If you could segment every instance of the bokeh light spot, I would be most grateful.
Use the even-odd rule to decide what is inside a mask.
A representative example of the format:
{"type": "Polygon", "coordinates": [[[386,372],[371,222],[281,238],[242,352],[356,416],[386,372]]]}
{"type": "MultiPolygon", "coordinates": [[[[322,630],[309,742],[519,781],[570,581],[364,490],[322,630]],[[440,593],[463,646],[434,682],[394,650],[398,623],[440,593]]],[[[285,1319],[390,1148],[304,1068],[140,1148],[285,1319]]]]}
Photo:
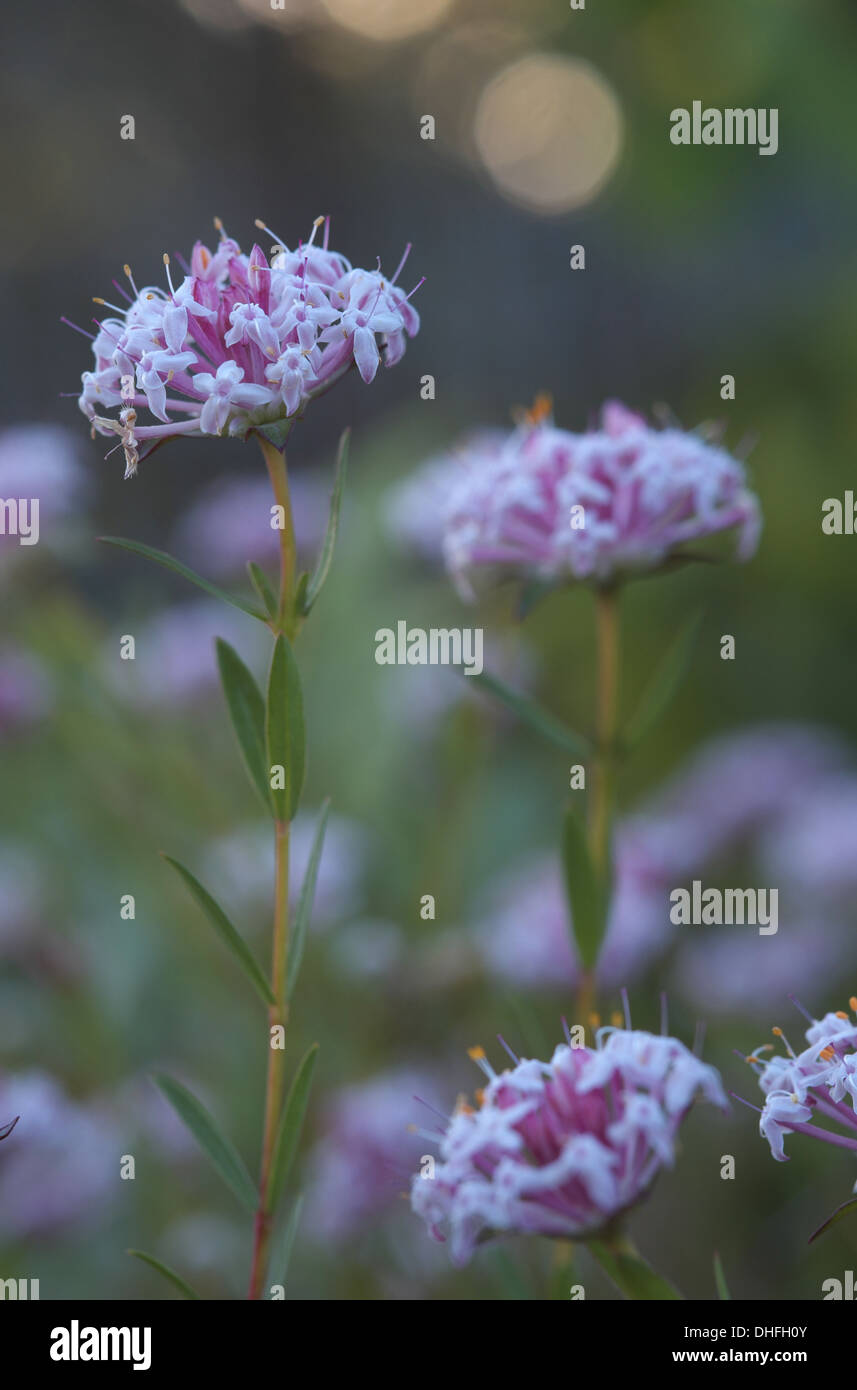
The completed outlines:
{"type": "Polygon", "coordinates": [[[482,93],[475,116],[474,135],[479,154],[496,185],[508,198],[540,213],[556,213],[580,207],[597,195],[615,170],[623,143],[623,117],[615,94],[602,76],[586,61],[533,53],[513,63],[494,77],[482,93]]]}
{"type": "Polygon", "coordinates": [[[381,41],[394,41],[407,38],[429,29],[439,21],[451,7],[452,0],[323,0],[324,6],[332,18],[343,26],[368,38],[381,41]]]}

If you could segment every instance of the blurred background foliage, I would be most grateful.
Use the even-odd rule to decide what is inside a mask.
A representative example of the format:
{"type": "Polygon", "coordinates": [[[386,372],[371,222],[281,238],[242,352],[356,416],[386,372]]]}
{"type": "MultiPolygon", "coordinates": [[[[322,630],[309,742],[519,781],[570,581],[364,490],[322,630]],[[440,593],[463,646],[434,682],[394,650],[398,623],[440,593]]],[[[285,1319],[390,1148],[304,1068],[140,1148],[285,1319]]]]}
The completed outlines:
{"type": "MultiPolygon", "coordinates": [[[[353,425],[352,463],[334,572],[299,646],[309,723],[308,809],[326,797],[357,839],[330,926],[313,934],[289,1038],[293,1064],[313,1039],[322,1043],[301,1173],[308,1188],[339,1090],[405,1066],[429,1071],[447,1108],[478,1079],[463,1050],[501,1032],[518,1051],[552,1048],[572,1001],[565,985],[522,993],[466,962],[457,943],[498,875],[530,851],[555,848],[569,759],[464,690],[455,671],[401,672],[374,664],[377,627],[483,625],[547,706],[578,728],[592,724],[592,607],[585,591],[553,595],[520,624],[506,595],[475,613],[461,605],[438,567],[390,532],[388,490],[472,425],[503,426],[542,389],[553,394],[557,423],[579,430],[611,396],[647,413],[663,401],[685,425],[722,420],[730,447],[752,436],[751,478],[766,520],[759,554],[748,567],[698,567],[630,589],[623,612],[626,710],[687,616],[705,612],[694,664],[677,701],[621,778],[621,807],[632,811],[713,735],[780,718],[829,727],[853,748],[857,735],[853,690],[853,538],[821,535],[821,501],[854,485],[857,259],[852,232],[857,196],[852,119],[857,12],[840,0],[723,0],[715,7],[669,0],[615,0],[575,13],[556,0],[288,0],[128,0],[49,0],[5,14],[2,178],[3,424],[50,422],[72,429],[88,486],[71,514],[44,521],[40,546],[1,554],[2,643],[38,663],[46,707],[3,730],[0,843],[10,866],[0,976],[3,1074],[51,1077],[69,1104],[98,1114],[107,1174],[87,1200],[75,1198],[78,1160],[58,1114],[38,1165],[12,1166],[27,1118],[0,1152],[0,1276],[40,1277],[43,1297],[169,1297],[155,1275],[123,1255],[129,1244],[158,1252],[212,1297],[242,1296],[249,1238],[230,1197],[176,1135],[146,1073],[170,1069],[200,1091],[256,1169],[266,1041],[254,1000],[159,857],[164,849],[199,871],[257,820],[213,672],[175,699],[139,636],[155,616],[194,599],[182,582],[94,539],[105,532],[172,549],[178,521],[215,478],[261,478],[262,460],[252,445],[195,440],[164,447],[131,483],[88,435],[73,398],[89,351],[58,316],[84,322],[127,260],[141,283],[160,280],[160,258],[210,236],[215,213],[246,247],[258,215],[293,244],[320,212],[333,215],[333,244],[357,263],[394,266],[406,241],[424,327],[401,364],[366,391],[355,377],[325,399],[292,434],[290,465],[297,479],[329,491],[338,434],[353,425]],[[779,108],[780,152],[670,146],[669,110],[692,103],[779,108]],[[559,62],[557,100],[532,98],[532,130],[485,93],[500,74],[546,55],[559,62]],[[63,1219],[24,1219],[28,1181],[68,1192],[63,1219]],[[136,670],[119,673],[119,634],[138,634],[136,670]],[[136,1181],[118,1181],[122,1153],[137,1156],[136,1181]],[[720,634],[736,636],[737,661],[719,660],[720,634]],[[569,247],[585,245],[586,271],[569,270],[569,247]],[[419,919],[423,893],[436,896],[437,921],[419,919]],[[736,401],[720,400],[722,374],[736,376],[736,401]],[[420,400],[422,374],[436,377],[437,400],[420,400]],[[120,920],[120,897],[135,894],[136,920],[120,920]],[[423,115],[435,115],[436,140],[419,138],[423,115]],[[135,116],[136,139],[120,140],[122,115],[135,116]]],[[[774,1165],[748,1110],[692,1117],[680,1163],[635,1221],[640,1248],[692,1298],[712,1297],[715,1247],[736,1298],[810,1298],[853,1260],[854,1226],[843,1223],[810,1249],[806,1238],[853,1185],[853,1163],[837,1151],[792,1143],[793,1163],[774,1165]],[[720,1154],[736,1156],[736,1181],[720,1181],[720,1154]]],[[[454,1273],[400,1201],[415,1141],[387,1208],[323,1237],[306,1224],[289,1275],[289,1298],[545,1298],[553,1251],[515,1241],[480,1253],[469,1270],[454,1273]]],[[[705,1053],[732,1087],[753,1100],[753,1078],[739,1058],[792,1013],[786,999],[710,1019],[705,1053]]],[[[224,902],[264,952],[267,879],[224,902]]],[[[631,988],[635,1024],[655,1028],[667,968],[656,962],[631,988]]],[[[816,1013],[842,1006],[856,985],[850,935],[825,991],[803,1001],[816,1013]]],[[[228,613],[219,628],[253,661],[253,621],[228,613]]],[[[701,1010],[671,990],[673,1027],[689,1040],[701,1010]]],[[[583,1259],[588,1297],[613,1296],[583,1259]]],[[[392,1142],[422,1115],[403,1103],[392,1142]]],[[[210,573],[224,538],[212,531],[210,573]]]]}

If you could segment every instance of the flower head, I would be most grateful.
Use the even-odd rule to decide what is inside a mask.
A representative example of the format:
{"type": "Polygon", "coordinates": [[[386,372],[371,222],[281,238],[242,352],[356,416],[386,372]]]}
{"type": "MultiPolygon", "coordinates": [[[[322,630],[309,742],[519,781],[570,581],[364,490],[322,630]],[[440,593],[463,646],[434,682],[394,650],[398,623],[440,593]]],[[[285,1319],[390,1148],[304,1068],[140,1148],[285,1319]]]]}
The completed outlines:
{"type": "Polygon", "coordinates": [[[683,558],[685,545],[717,532],[733,529],[738,531],[738,557],[747,559],[755,549],[761,522],[756,498],[747,490],[743,466],[722,449],[678,428],[655,429],[619,404],[605,406],[599,428],[578,435],[555,427],[549,418],[528,416],[511,434],[462,447],[456,469],[450,468],[444,523],[443,549],[447,566],[465,597],[473,597],[473,582],[478,570],[551,582],[578,581],[601,585],[659,568],[671,558],[683,558]]]}
{"type": "Polygon", "coordinates": [[[131,294],[118,287],[127,304],[118,307],[96,299],[113,313],[97,322],[98,332],[93,338],[94,369],[83,373],[79,405],[97,433],[119,435],[126,459],[126,477],[135,473],[142,446],[150,449],[176,435],[227,435],[244,438],[254,429],[284,427],[302,412],[309,400],[325,391],[354,364],[365,382],[371,382],[383,357],[390,366],[402,357],[406,340],[419,330],[419,317],[396,282],[408,252],[390,280],[378,270],[360,270],[328,247],[329,219],[317,219],[309,240],[292,250],[277,238],[269,260],[257,244],[246,256],[217,222],[221,240],[216,252],[197,242],[182,282],[175,284],[165,255],[167,286],[138,289],[126,265],[131,294]],[[315,246],[315,235],[324,222],[323,245],[315,246]],[[139,420],[146,409],[158,424],[139,420]],[[118,407],[117,419],[103,413],[118,407]]]}
{"type": "Polygon", "coordinates": [[[440,1159],[433,1177],[415,1176],[412,1183],[412,1205],[438,1240],[450,1236],[453,1262],[465,1264],[479,1241],[497,1233],[537,1234],[572,1239],[589,1238],[644,1197],[661,1168],[673,1164],[677,1132],[697,1093],[725,1108],[726,1100],[718,1074],[674,1038],[625,1029],[599,1029],[596,1047],[558,1045],[550,1062],[515,1059],[515,1068],[496,1074],[479,1048],[472,1052],[488,1079],[476,1109],[460,1103],[440,1141],[440,1159]]]}
{"type": "MultiPolygon", "coordinates": [[[[762,1056],[772,1050],[769,1045],[759,1048],[747,1059],[756,1071],[765,1100],[760,1116],[760,1133],[768,1142],[775,1160],[787,1161],[783,1140],[791,1132],[803,1133],[857,1153],[857,1026],[845,1010],[825,1015],[821,1020],[811,1019],[805,1034],[809,1046],[799,1053],[795,1053],[778,1027],[772,1031],[785,1044],[786,1052],[766,1058],[762,1056]]],[[[857,1015],[857,996],[849,1000],[851,1012],[857,1015]]]]}

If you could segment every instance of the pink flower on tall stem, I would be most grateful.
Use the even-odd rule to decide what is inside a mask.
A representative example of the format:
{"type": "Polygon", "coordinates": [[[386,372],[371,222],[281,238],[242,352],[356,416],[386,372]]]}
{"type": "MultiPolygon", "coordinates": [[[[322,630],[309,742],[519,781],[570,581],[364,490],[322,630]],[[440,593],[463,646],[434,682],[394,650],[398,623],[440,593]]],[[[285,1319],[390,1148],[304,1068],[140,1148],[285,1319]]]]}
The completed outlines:
{"type": "Polygon", "coordinates": [[[597,1032],[596,1047],[559,1045],[550,1062],[514,1059],[514,1067],[497,1075],[479,1047],[470,1052],[488,1078],[477,1109],[461,1103],[440,1138],[440,1159],[432,1174],[414,1176],[411,1189],[412,1205],[436,1239],[450,1239],[452,1260],[466,1264],[478,1243],[496,1234],[531,1234],[570,1239],[591,1239],[645,1196],[662,1168],[673,1166],[677,1132],[697,1093],[724,1109],[727,1103],[718,1074],[673,1037],[605,1027],[597,1032]]]}
{"type": "Polygon", "coordinates": [[[129,266],[124,267],[132,293],[114,281],[124,306],[97,299],[112,315],[95,320],[98,331],[93,337],[94,370],[83,373],[79,405],[97,433],[119,435],[126,459],[126,477],[136,472],[141,446],[148,451],[179,435],[227,435],[244,438],[253,430],[285,425],[355,365],[365,383],[372,382],[382,358],[391,366],[403,356],[406,340],[419,330],[419,318],[407,295],[397,284],[409,247],[392,277],[353,267],[345,257],[329,248],[329,219],[318,218],[308,241],[291,250],[260,221],[256,224],[276,241],[270,261],[257,243],[246,256],[216,221],[221,240],[215,252],[197,241],[181,282],[174,281],[168,255],[163,255],[167,286],[137,288],[129,266]],[[155,422],[141,423],[139,412],[146,410],[155,422]],[[322,245],[315,245],[315,235],[323,224],[322,245]],[[118,418],[105,414],[117,408],[118,418]]]}
{"type": "Polygon", "coordinates": [[[743,560],[754,553],[760,528],[759,505],[747,488],[743,464],[700,436],[672,427],[657,430],[616,402],[605,405],[598,428],[578,435],[556,427],[542,412],[527,417],[506,439],[466,444],[457,454],[458,466],[450,465],[443,540],[446,563],[464,597],[472,597],[474,579],[480,570],[520,579],[587,582],[600,588],[685,557],[684,546],[715,533],[732,529],[738,533],[737,556],[743,560]]]}

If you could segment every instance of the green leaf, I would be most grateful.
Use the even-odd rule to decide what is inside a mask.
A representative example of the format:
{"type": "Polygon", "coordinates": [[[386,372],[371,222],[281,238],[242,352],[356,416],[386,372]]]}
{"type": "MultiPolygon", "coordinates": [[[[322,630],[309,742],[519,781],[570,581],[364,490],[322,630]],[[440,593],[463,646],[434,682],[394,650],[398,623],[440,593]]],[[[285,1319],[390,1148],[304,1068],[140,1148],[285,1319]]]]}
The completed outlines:
{"type": "Polygon", "coordinates": [[[259,620],[267,623],[267,615],[250,604],[229,594],[171,556],[167,553],[141,543],[117,537],[102,536],[98,538],[101,542],[113,545],[143,556],[178,574],[213,596],[259,620]]]}
{"type": "Polygon", "coordinates": [[[338,452],[334,485],[327,527],[323,545],[314,571],[301,596],[301,605],[299,611],[306,615],[310,612],[325,582],[331,565],[337,534],[342,495],[346,471],[350,438],[350,430],[346,429],[341,436],[338,452]]]}
{"type": "Polygon", "coordinates": [[[319,865],[330,808],[330,798],[322,804],[295,915],[287,969],[286,998],[291,1000],[302,961],[312,912],[319,865]]]}
{"type": "Polygon", "coordinates": [[[295,816],[304,778],[305,742],[302,697],[299,674],[292,650],[287,638],[280,633],[275,642],[268,684],[266,719],[267,771],[270,803],[277,821],[290,821],[295,816]],[[284,770],[284,787],[275,789],[270,786],[271,769],[281,765],[284,770]]]}
{"type": "Polygon", "coordinates": [[[269,617],[273,619],[277,616],[278,604],[277,598],[267,576],[258,564],[249,560],[247,564],[247,569],[252,585],[262,601],[269,617]]]}
{"type": "Polygon", "coordinates": [[[682,1295],[667,1281],[660,1276],[630,1247],[610,1246],[604,1242],[592,1240],[587,1245],[594,1258],[617,1288],[630,1300],[657,1301],[676,1301],[682,1299],[682,1295]]]}
{"type": "Polygon", "coordinates": [[[702,613],[698,613],[684,626],[668,649],[660,665],[645,690],[638,707],[626,726],[623,742],[629,748],[638,744],[663,715],[671,702],[689,669],[696,638],[702,619],[702,613]]]}
{"type": "Polygon", "coordinates": [[[255,1214],[258,1203],[257,1190],[243,1161],[229,1139],[221,1133],[212,1117],[202,1104],[180,1083],[162,1074],[157,1074],[152,1078],[164,1096],[193,1135],[225,1183],[250,1214],[255,1214]]]}
{"type": "Polygon", "coordinates": [[[270,809],[269,781],[266,763],[265,716],[264,700],[254,678],[235,650],[224,639],[217,638],[216,643],[218,667],[230,715],[249,777],[267,809],[270,809]]]}
{"type": "Polygon", "coordinates": [[[270,1211],[275,1211],[293,1162],[299,1141],[309,1096],[319,1044],[313,1044],[301,1060],[294,1077],[283,1112],[276,1141],[270,1181],[270,1211]]]}
{"type": "Polygon", "coordinates": [[[184,881],[194,899],[205,913],[209,921],[242,968],[267,1005],[276,1005],[275,996],[248,946],[215,900],[191,873],[176,859],[164,854],[163,859],[174,868],[184,881]]]}
{"type": "Polygon", "coordinates": [[[600,884],[590,854],[583,824],[579,816],[570,807],[565,814],[562,833],[562,857],[566,888],[571,916],[572,933],[583,967],[588,970],[595,966],[606,929],[607,917],[606,888],[600,884]]]}
{"type": "Polygon", "coordinates": [[[283,451],[296,418],[294,416],[255,426],[255,432],[259,434],[269,443],[279,450],[283,451]]]}
{"type": "Polygon", "coordinates": [[[857,1209],[857,1195],[847,1200],[838,1207],[835,1210],[831,1215],[810,1237],[808,1243],[812,1243],[847,1214],[851,1211],[857,1209]]]}
{"type": "Polygon", "coordinates": [[[158,1259],[145,1252],[130,1248],[126,1253],[146,1263],[158,1272],[180,1292],[186,1299],[199,1301],[200,1295],[174,1271],[158,1259]]]}
{"type": "Polygon", "coordinates": [[[546,739],[576,757],[586,757],[592,752],[591,745],[587,739],[571,730],[561,721],[540,706],[532,699],[511,689],[495,676],[484,672],[475,675],[464,677],[496,698],[520,718],[526,725],[546,739]]]}
{"type": "Polygon", "coordinates": [[[731,1295],[729,1291],[719,1253],[715,1252],[713,1259],[715,1283],[719,1301],[731,1301],[731,1295]]]}
{"type": "Polygon", "coordinates": [[[288,1219],[279,1238],[275,1241],[269,1268],[269,1284],[280,1284],[285,1286],[291,1254],[302,1212],[303,1196],[297,1196],[288,1219]]]}

